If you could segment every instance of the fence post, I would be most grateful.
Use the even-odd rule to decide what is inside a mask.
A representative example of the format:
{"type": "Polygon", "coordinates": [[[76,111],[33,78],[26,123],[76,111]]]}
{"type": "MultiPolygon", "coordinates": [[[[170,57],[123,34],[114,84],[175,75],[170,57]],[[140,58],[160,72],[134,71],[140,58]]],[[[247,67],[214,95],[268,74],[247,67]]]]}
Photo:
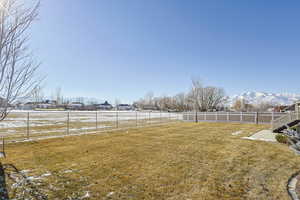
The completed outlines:
{"type": "Polygon", "coordinates": [[[135,113],[136,123],[136,128],[138,125],[138,119],[137,110],[135,113]]]}
{"type": "Polygon", "coordinates": [[[162,123],[162,111],[160,109],[160,123],[162,123]]]}
{"type": "Polygon", "coordinates": [[[30,118],[30,114],[31,113],[27,112],[27,139],[29,139],[30,135],[30,121],[29,123],[30,118]]]}
{"type": "Polygon", "coordinates": [[[244,121],[243,120],[243,112],[240,112],[240,122],[244,121]]]}
{"type": "Polygon", "coordinates": [[[69,130],[70,120],[70,112],[68,112],[67,115],[67,134],[69,134],[69,130]]]}
{"type": "Polygon", "coordinates": [[[118,122],[118,111],[116,111],[116,128],[118,128],[119,127],[118,122]]]}
{"type": "Polygon", "coordinates": [[[149,123],[151,126],[151,111],[149,111],[149,123]]]}
{"type": "Polygon", "coordinates": [[[198,123],[198,114],[196,110],[195,115],[195,122],[198,123]]]}
{"type": "Polygon", "coordinates": [[[255,123],[258,124],[258,112],[256,112],[255,117],[255,123]]]}
{"type": "Polygon", "coordinates": [[[274,112],[272,112],[272,121],[274,121],[274,112]]]}
{"type": "Polygon", "coordinates": [[[227,121],[229,121],[229,112],[227,112],[227,121]]]}
{"type": "Polygon", "coordinates": [[[2,149],[3,157],[6,158],[5,149],[5,140],[3,135],[2,140],[2,149]]]}
{"type": "Polygon", "coordinates": [[[204,121],[207,121],[207,112],[204,112],[204,121]]]}
{"type": "Polygon", "coordinates": [[[96,132],[98,129],[98,112],[96,110],[96,132]]]}
{"type": "Polygon", "coordinates": [[[215,115],[215,120],[218,121],[218,112],[216,112],[215,115]]]}

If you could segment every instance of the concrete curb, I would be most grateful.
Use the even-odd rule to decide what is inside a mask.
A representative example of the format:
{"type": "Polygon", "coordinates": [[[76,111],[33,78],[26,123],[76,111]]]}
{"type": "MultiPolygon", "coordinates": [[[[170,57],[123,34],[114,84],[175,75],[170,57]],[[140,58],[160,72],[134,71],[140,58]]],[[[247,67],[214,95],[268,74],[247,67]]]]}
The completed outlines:
{"type": "Polygon", "coordinates": [[[296,187],[298,180],[299,179],[297,179],[300,172],[296,172],[298,173],[293,174],[288,181],[287,188],[288,193],[292,200],[299,200],[298,196],[296,192],[296,187]]]}

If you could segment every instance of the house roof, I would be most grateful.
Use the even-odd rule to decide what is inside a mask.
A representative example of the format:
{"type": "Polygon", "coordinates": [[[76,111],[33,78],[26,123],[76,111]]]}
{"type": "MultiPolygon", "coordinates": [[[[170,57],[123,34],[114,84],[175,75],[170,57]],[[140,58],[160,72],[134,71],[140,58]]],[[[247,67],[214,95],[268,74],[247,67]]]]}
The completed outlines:
{"type": "Polygon", "coordinates": [[[120,104],[117,106],[131,106],[128,104],[120,104]]]}
{"type": "Polygon", "coordinates": [[[98,105],[105,106],[111,106],[111,104],[110,104],[106,101],[103,103],[98,105]]]}

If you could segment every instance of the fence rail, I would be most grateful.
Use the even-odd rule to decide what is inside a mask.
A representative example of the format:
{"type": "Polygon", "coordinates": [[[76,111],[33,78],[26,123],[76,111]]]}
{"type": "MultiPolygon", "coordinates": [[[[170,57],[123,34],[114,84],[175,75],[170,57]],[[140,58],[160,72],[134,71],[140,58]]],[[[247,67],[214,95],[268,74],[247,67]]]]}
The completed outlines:
{"type": "Polygon", "coordinates": [[[202,121],[208,121],[229,122],[234,122],[247,123],[266,124],[270,123],[274,120],[281,118],[281,117],[286,115],[286,113],[265,112],[185,112],[187,113],[183,113],[183,120],[186,121],[191,121],[195,122],[202,121]]]}
{"type": "Polygon", "coordinates": [[[300,112],[290,112],[292,113],[287,113],[286,115],[272,121],[272,130],[276,130],[283,126],[285,126],[289,124],[289,123],[296,122],[300,121],[300,112]]]}
{"type": "Polygon", "coordinates": [[[11,112],[6,119],[0,122],[0,137],[4,137],[6,141],[15,141],[27,139],[35,139],[43,137],[61,136],[106,131],[126,128],[137,127],[167,123],[175,121],[194,121],[192,122],[205,121],[231,122],[248,123],[270,123],[279,119],[286,115],[286,113],[259,113],[215,112],[188,112],[182,113],[160,112],[146,112],[124,111],[72,111],[68,112],[64,111],[50,111],[46,112],[42,111],[32,111],[30,112],[11,112]]]}
{"type": "Polygon", "coordinates": [[[30,112],[11,112],[4,121],[0,122],[0,136],[5,137],[5,141],[14,141],[28,139],[34,139],[42,137],[47,137],[96,132],[125,128],[145,126],[165,123],[180,120],[182,120],[182,114],[178,113],[162,112],[146,112],[124,111],[72,111],[68,112],[64,111],[50,111],[46,112],[42,111],[32,111],[30,112]]]}

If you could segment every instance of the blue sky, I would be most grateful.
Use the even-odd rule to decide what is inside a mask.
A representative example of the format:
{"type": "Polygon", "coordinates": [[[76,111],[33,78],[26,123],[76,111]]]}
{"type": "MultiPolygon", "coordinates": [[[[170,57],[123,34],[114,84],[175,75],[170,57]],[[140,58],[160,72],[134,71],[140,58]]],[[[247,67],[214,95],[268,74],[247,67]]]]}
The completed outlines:
{"type": "Polygon", "coordinates": [[[255,0],[251,1],[225,0],[150,0],[42,0],[39,19],[33,26],[31,45],[38,59],[42,60],[41,72],[47,75],[45,86],[46,93],[50,94],[57,87],[62,87],[64,95],[73,97],[80,96],[93,97],[103,100],[107,99],[112,101],[117,98],[124,102],[131,102],[151,91],[156,95],[170,95],[189,90],[191,78],[198,77],[207,85],[212,85],[223,87],[228,95],[236,94],[247,91],[287,92],[300,93],[300,11],[300,1],[255,0]]]}

